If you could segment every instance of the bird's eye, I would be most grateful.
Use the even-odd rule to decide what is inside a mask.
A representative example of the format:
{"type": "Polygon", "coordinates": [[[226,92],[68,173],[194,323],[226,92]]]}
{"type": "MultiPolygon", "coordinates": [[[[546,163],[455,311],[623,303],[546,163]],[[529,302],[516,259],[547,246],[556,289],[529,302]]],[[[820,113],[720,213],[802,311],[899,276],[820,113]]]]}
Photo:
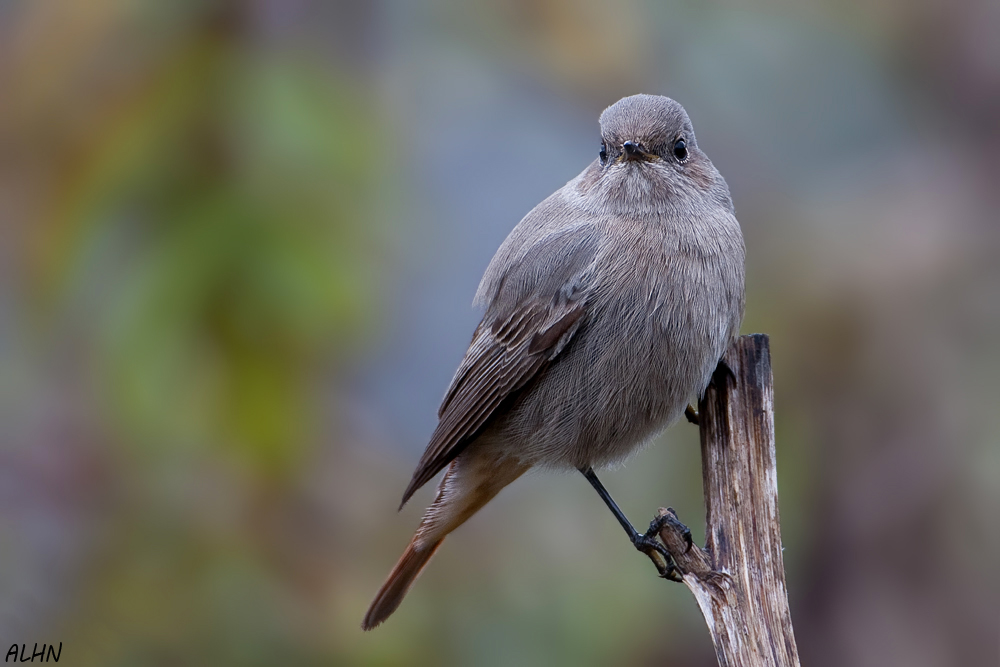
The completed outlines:
{"type": "Polygon", "coordinates": [[[688,154],[687,146],[685,140],[682,138],[678,138],[675,142],[672,150],[675,157],[678,161],[683,161],[687,158],[688,154]]]}
{"type": "Polygon", "coordinates": [[[605,144],[602,143],[599,154],[599,158],[602,165],[606,164],[607,160],[607,152],[605,144]]]}

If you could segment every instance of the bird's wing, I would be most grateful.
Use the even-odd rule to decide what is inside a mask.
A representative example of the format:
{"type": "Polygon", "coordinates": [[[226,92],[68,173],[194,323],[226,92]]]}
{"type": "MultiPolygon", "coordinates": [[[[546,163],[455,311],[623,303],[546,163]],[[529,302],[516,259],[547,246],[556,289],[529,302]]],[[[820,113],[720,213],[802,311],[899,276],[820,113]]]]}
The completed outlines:
{"type": "Polygon", "coordinates": [[[584,321],[586,304],[599,237],[591,228],[575,228],[551,234],[534,243],[504,271],[490,300],[490,304],[456,373],[439,410],[439,422],[404,494],[401,508],[414,492],[433,477],[460,453],[480,432],[490,419],[498,414],[540,371],[557,357],[584,321]]]}

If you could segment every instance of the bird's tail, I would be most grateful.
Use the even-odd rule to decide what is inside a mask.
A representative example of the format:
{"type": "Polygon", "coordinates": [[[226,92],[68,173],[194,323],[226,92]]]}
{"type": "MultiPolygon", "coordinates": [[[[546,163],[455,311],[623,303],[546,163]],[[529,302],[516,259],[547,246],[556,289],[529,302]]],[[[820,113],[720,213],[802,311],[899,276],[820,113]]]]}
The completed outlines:
{"type": "Polygon", "coordinates": [[[368,631],[378,626],[395,611],[413,583],[442,543],[442,538],[430,544],[419,546],[416,536],[410,543],[376,595],[362,622],[362,629],[368,631]]]}
{"type": "Polygon", "coordinates": [[[503,488],[524,473],[531,466],[511,459],[500,461],[490,460],[467,451],[466,455],[452,461],[440,485],[436,499],[427,510],[415,535],[375,597],[362,623],[363,630],[370,630],[379,625],[395,611],[415,580],[439,547],[446,536],[481,508],[503,488]]]}

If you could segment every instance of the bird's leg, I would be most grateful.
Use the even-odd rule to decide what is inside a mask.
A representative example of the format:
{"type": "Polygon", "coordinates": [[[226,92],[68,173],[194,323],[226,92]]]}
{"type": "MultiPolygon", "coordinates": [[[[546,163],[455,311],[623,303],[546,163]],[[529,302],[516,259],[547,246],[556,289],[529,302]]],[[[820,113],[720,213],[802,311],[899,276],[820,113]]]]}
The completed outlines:
{"type": "Polygon", "coordinates": [[[670,554],[664,545],[657,539],[659,528],[654,526],[660,522],[660,518],[654,519],[645,535],[635,529],[598,478],[591,467],[579,469],[600,496],[625,530],[635,548],[648,556],[653,563],[661,577],[676,581],[681,581],[680,575],[670,554]]]}
{"type": "MultiPolygon", "coordinates": [[[[735,373],[724,357],[719,359],[716,369],[714,370],[710,381],[718,386],[724,385],[727,377],[735,382],[737,378],[735,373]]],[[[688,404],[685,410],[684,415],[689,422],[695,425],[700,425],[700,415],[692,405],[688,404]]]]}
{"type": "MultiPolygon", "coordinates": [[[[735,383],[737,378],[735,373],[723,356],[718,362],[716,369],[713,372],[710,382],[720,387],[724,385],[729,378],[735,383]]],[[[689,403],[684,412],[685,419],[695,425],[700,426],[700,413],[689,403]]]]}
{"type": "Polygon", "coordinates": [[[727,375],[734,383],[738,379],[734,371],[730,366],[724,357],[719,359],[717,367],[713,373],[712,381],[716,383],[717,386],[722,386],[727,375]]]}

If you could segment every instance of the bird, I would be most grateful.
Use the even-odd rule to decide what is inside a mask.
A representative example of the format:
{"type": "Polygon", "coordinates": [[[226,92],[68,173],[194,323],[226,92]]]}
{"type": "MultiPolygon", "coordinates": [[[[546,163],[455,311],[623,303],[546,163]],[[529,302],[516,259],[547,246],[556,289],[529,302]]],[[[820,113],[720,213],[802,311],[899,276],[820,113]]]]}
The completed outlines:
{"type": "Polygon", "coordinates": [[[473,303],[486,309],[439,408],[438,423],[402,497],[401,509],[416,491],[445,469],[443,478],[412,539],[376,595],[361,626],[369,631],[390,617],[446,537],[530,468],[577,469],[591,482],[640,550],[664,549],[632,527],[593,471],[622,462],[679,417],[703,394],[728,347],[739,334],[745,303],[745,246],[727,183],[698,144],[687,111],[670,97],[641,94],[622,98],[600,114],[601,143],[598,157],[578,175],[531,210],[510,232],[485,271],[473,303]]]}

